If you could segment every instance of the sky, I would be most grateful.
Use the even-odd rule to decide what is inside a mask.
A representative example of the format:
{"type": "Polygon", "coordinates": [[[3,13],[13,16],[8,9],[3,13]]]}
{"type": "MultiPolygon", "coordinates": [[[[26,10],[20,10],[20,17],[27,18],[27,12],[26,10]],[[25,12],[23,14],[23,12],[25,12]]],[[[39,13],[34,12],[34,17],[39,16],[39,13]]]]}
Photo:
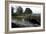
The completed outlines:
{"type": "Polygon", "coordinates": [[[23,8],[23,12],[24,12],[26,8],[30,8],[31,9],[33,14],[40,14],[43,10],[43,6],[42,5],[38,5],[26,4],[12,4],[14,3],[8,5],[11,7],[9,8],[14,7],[14,13],[16,13],[16,9],[20,6],[23,8]]]}

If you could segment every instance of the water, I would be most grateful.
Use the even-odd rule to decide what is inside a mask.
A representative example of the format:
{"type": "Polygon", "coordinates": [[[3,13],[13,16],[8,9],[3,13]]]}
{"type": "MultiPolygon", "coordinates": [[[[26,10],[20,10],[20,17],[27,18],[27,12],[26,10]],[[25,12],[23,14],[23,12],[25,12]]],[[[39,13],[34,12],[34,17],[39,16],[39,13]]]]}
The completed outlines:
{"type": "Polygon", "coordinates": [[[31,27],[38,26],[38,24],[32,24],[34,23],[27,21],[29,20],[25,20],[24,18],[20,19],[12,19],[12,23],[16,24],[20,24],[18,25],[20,26],[24,27],[23,26],[27,27],[31,27]]]}

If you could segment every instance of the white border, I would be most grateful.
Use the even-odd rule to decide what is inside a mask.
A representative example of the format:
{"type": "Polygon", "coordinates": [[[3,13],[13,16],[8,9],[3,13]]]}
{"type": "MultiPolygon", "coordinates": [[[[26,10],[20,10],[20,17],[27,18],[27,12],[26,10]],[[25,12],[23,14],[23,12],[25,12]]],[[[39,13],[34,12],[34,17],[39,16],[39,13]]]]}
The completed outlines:
{"type": "MultiPolygon", "coordinates": [[[[9,12],[9,31],[17,31],[22,30],[20,31],[24,30],[22,31],[27,30],[34,30],[43,29],[43,10],[41,12],[41,26],[39,27],[32,27],[20,28],[11,28],[11,12],[10,8],[11,10],[10,5],[12,3],[9,3],[9,9],[10,7],[9,12]]],[[[42,9],[43,9],[43,5],[42,4],[42,9]]]]}

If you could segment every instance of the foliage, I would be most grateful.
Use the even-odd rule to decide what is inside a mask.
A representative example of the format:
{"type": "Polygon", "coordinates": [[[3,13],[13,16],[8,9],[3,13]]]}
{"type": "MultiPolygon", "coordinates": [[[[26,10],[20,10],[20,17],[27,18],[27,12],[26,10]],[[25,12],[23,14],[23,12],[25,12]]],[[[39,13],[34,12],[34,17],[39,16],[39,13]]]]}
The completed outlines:
{"type": "Polygon", "coordinates": [[[16,14],[18,15],[22,15],[23,13],[23,11],[22,13],[23,9],[20,5],[17,9],[16,14]]]}
{"type": "Polygon", "coordinates": [[[23,9],[20,5],[17,9],[16,13],[12,12],[15,10],[13,9],[15,8],[11,7],[12,16],[19,16],[28,15],[32,14],[32,10],[30,8],[26,8],[24,13],[23,14],[23,9]]]}
{"type": "Polygon", "coordinates": [[[32,14],[32,10],[30,8],[26,8],[24,13],[27,14],[32,14]]]}

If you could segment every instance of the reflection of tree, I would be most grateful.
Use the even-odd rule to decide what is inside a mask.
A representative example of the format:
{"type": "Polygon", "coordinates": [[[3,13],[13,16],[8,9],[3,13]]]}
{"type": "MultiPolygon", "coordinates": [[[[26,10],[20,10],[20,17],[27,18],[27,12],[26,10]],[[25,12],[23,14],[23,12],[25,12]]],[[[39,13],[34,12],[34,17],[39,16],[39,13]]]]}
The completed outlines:
{"type": "Polygon", "coordinates": [[[20,5],[17,9],[16,14],[18,15],[22,15],[23,11],[22,13],[23,9],[20,5]]]}
{"type": "Polygon", "coordinates": [[[24,14],[32,14],[32,10],[30,8],[26,8],[24,14]]]}

